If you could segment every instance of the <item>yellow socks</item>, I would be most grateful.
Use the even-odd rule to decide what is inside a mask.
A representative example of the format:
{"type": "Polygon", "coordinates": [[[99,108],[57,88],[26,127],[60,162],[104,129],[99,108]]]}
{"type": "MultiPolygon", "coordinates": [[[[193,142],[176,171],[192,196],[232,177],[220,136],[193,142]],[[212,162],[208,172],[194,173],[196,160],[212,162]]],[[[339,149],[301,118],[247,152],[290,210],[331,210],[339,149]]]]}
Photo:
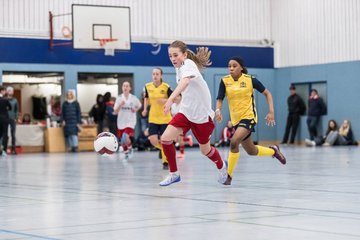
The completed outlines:
{"type": "Polygon", "coordinates": [[[165,155],[161,144],[159,143],[155,145],[156,148],[160,150],[161,150],[162,160],[163,164],[164,162],[168,163],[168,162],[165,155]]]}
{"type": "Polygon", "coordinates": [[[255,146],[258,148],[258,152],[257,156],[273,156],[275,152],[274,150],[270,148],[257,145],[255,146]]]}
{"type": "Polygon", "coordinates": [[[240,152],[234,153],[230,151],[229,150],[228,163],[228,174],[232,177],[233,170],[234,170],[240,156],[240,152]]]}

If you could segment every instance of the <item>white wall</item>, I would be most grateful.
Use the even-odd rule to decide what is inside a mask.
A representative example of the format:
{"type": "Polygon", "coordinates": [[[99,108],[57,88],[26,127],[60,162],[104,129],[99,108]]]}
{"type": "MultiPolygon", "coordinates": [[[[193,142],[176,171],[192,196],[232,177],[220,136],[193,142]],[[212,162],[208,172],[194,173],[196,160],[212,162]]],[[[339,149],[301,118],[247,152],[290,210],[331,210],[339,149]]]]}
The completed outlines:
{"type": "Polygon", "coordinates": [[[275,67],[281,67],[328,63],[360,60],[360,0],[271,0],[272,32],[272,38],[276,43],[275,56],[275,67]]]}
{"type": "MultiPolygon", "coordinates": [[[[219,43],[223,45],[234,44],[257,44],[264,38],[270,39],[270,0],[228,0],[224,1],[216,0],[143,0],[63,0],[59,1],[39,0],[1,0],[0,5],[0,35],[7,36],[24,36],[42,38],[49,38],[49,10],[55,14],[71,13],[71,7],[72,3],[83,4],[121,6],[128,6],[131,10],[131,33],[133,41],[148,42],[168,42],[178,38],[189,43],[204,42],[219,43]]],[[[62,26],[71,26],[71,15],[66,15],[54,18],[54,25],[55,37],[60,38],[62,26]]]]}
{"type": "MultiPolygon", "coordinates": [[[[48,12],[51,11],[55,14],[71,13],[71,3],[84,4],[127,6],[131,7],[131,33],[133,41],[138,42],[166,43],[176,39],[183,40],[188,43],[227,45],[258,45],[262,39],[269,39],[275,41],[275,67],[283,67],[360,60],[360,0],[213,0],[85,0],[64,0],[60,1],[38,0],[1,0],[0,5],[0,36],[18,36],[42,38],[48,38],[49,33],[48,12]]],[[[65,25],[71,27],[71,15],[54,18],[55,36],[61,37],[60,28],[65,25]]]]}

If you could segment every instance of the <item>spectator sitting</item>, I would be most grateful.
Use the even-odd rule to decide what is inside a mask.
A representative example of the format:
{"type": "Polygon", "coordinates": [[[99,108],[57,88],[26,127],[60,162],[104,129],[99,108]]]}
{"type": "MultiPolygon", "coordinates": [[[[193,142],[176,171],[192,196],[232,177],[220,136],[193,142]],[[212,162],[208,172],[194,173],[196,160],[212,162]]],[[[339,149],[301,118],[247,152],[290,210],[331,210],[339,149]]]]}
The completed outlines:
{"type": "Polygon", "coordinates": [[[223,129],[222,133],[221,138],[216,144],[215,142],[215,147],[222,146],[229,146],[230,144],[231,139],[234,134],[236,129],[233,127],[231,121],[228,121],[227,126],[223,129]]]}
{"type": "Polygon", "coordinates": [[[355,140],[354,139],[352,131],[350,122],[348,120],[344,120],[344,121],[338,131],[337,126],[335,120],[330,120],[328,124],[328,129],[325,136],[322,138],[317,138],[313,141],[306,139],[305,140],[307,146],[319,146],[323,145],[324,146],[345,145],[355,145],[357,144],[355,140]]]}
{"type": "Polygon", "coordinates": [[[339,129],[339,133],[337,139],[335,143],[337,145],[357,145],[357,142],[355,141],[351,127],[351,125],[350,121],[345,119],[339,129]]]}
{"type": "Polygon", "coordinates": [[[23,117],[21,123],[22,124],[26,124],[24,125],[28,124],[31,124],[31,118],[30,114],[26,113],[23,115],[23,117]]]}

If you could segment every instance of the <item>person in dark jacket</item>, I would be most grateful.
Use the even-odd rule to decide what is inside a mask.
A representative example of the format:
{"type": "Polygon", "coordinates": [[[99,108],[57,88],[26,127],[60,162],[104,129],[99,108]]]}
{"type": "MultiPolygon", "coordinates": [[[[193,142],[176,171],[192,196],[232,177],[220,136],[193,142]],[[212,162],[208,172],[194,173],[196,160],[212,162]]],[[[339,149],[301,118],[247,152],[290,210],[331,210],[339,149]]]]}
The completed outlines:
{"type": "Polygon", "coordinates": [[[311,92],[309,99],[308,106],[308,111],[307,124],[310,137],[310,140],[314,140],[318,135],[318,133],[317,129],[320,118],[320,117],[326,113],[326,107],[324,102],[322,98],[321,97],[320,98],[316,89],[312,89],[311,92]]]}
{"type": "Polygon", "coordinates": [[[2,155],[2,156],[6,156],[7,147],[8,141],[8,132],[9,116],[8,111],[11,110],[11,105],[7,98],[5,97],[6,91],[5,87],[1,86],[0,87],[0,136],[3,148],[1,149],[2,155]]]}
{"type": "Polygon", "coordinates": [[[98,134],[102,132],[103,132],[104,126],[104,119],[106,108],[105,102],[104,101],[104,97],[100,94],[98,94],[96,100],[96,105],[95,103],[89,113],[89,117],[93,117],[94,121],[97,125],[97,132],[98,134]]]}
{"type": "Polygon", "coordinates": [[[301,115],[305,113],[306,107],[304,102],[300,96],[296,94],[296,89],[295,85],[291,85],[289,89],[290,91],[290,95],[287,100],[288,108],[288,115],[287,119],[285,132],[283,137],[282,144],[287,144],[289,138],[290,132],[291,130],[290,144],[294,144],[296,134],[298,127],[300,116],[301,115]]]}
{"type": "Polygon", "coordinates": [[[79,151],[78,150],[78,134],[81,122],[81,111],[80,106],[75,96],[75,90],[72,89],[68,90],[66,95],[66,99],[62,106],[62,110],[61,121],[64,127],[64,133],[66,140],[67,145],[68,147],[68,151],[75,152],[79,151]]]}
{"type": "Polygon", "coordinates": [[[17,99],[14,96],[14,88],[10,86],[6,88],[7,94],[7,98],[11,106],[11,111],[10,109],[8,113],[9,117],[9,122],[11,137],[11,152],[12,154],[16,154],[16,123],[18,118],[19,108],[17,99]]]}
{"type": "Polygon", "coordinates": [[[114,104],[116,100],[116,98],[115,97],[111,97],[109,101],[105,102],[106,108],[105,115],[105,119],[107,119],[107,123],[109,131],[110,132],[114,134],[116,137],[117,133],[117,115],[114,111],[114,104]]]}
{"type": "Polygon", "coordinates": [[[339,129],[339,134],[335,142],[335,145],[357,145],[357,141],[355,139],[352,131],[351,124],[349,120],[345,119],[339,129]]]}

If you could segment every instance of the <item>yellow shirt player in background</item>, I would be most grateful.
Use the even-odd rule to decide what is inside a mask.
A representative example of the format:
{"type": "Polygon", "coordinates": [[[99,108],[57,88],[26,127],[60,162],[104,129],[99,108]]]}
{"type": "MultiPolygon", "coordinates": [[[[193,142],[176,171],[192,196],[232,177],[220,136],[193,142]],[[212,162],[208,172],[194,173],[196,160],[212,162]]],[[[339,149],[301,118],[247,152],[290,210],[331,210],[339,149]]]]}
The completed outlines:
{"type": "Polygon", "coordinates": [[[146,84],[145,88],[144,109],[142,113],[143,116],[146,116],[147,112],[147,106],[150,105],[149,116],[148,120],[149,122],[149,136],[148,138],[153,146],[160,150],[162,155],[163,167],[164,171],[168,169],[168,162],[163,152],[162,147],[159,140],[166,128],[171,119],[171,114],[164,114],[164,105],[172,92],[171,88],[167,83],[163,82],[162,78],[163,72],[161,68],[154,68],[152,72],[152,82],[146,84]]]}
{"type": "Polygon", "coordinates": [[[224,185],[230,185],[232,180],[232,173],[240,156],[239,147],[240,143],[249,155],[264,156],[272,156],[277,158],[282,164],[286,164],[286,160],[277,145],[266,147],[256,145],[255,146],[251,137],[251,133],[255,131],[254,127],[255,127],[258,118],[255,104],[254,93],[254,88],[266,97],[269,109],[269,111],[266,117],[266,124],[270,126],[275,126],[273,99],[271,93],[264,86],[261,82],[252,76],[247,74],[247,70],[244,66],[242,59],[234,57],[229,60],[228,67],[229,75],[223,77],[220,83],[217,99],[215,117],[217,121],[221,121],[222,117],[221,113],[222,103],[225,96],[227,97],[229,107],[230,117],[232,124],[236,129],[230,143],[230,149],[228,157],[228,177],[224,185]]]}

